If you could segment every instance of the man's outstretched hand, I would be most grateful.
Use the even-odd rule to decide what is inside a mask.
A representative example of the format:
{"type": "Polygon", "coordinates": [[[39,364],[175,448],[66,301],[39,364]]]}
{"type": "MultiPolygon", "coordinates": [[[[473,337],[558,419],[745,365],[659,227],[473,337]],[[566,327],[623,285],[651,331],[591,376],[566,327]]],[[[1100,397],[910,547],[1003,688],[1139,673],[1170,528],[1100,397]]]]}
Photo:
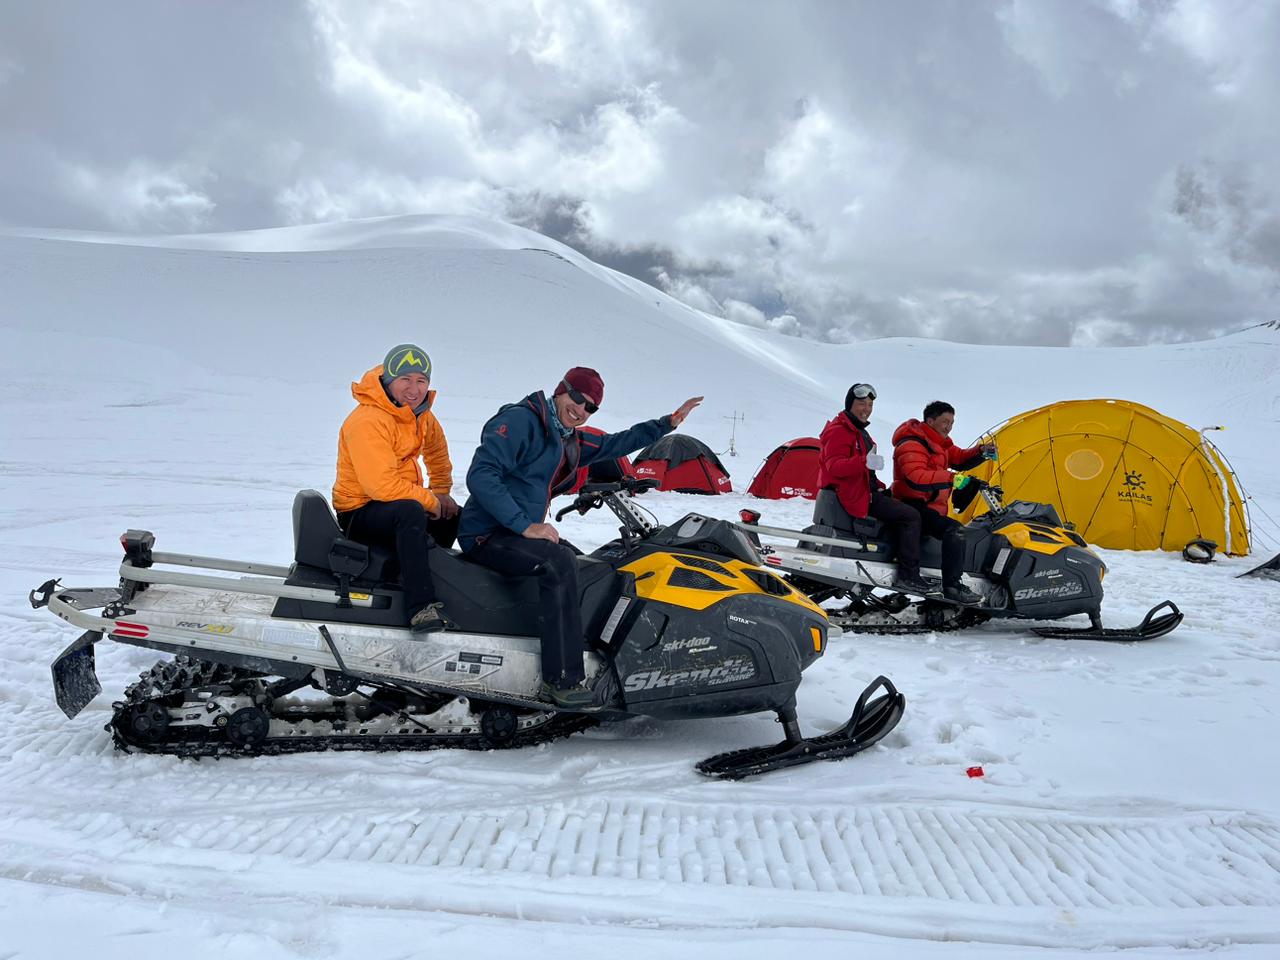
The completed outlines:
{"type": "Polygon", "coordinates": [[[673,427],[679,427],[693,409],[697,407],[704,399],[701,395],[685,401],[671,416],[673,427]]]}

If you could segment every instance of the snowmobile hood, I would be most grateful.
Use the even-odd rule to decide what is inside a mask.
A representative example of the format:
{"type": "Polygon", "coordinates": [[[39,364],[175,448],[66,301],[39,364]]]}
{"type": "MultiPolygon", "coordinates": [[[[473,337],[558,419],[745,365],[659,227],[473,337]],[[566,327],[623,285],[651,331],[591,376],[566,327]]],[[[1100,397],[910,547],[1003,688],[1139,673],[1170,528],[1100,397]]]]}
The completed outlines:
{"type": "Polygon", "coordinates": [[[353,382],[351,386],[353,398],[360,404],[373,406],[386,411],[398,418],[408,421],[417,417],[432,407],[436,394],[436,390],[428,390],[425,400],[416,407],[411,409],[398,405],[391,399],[381,381],[383,366],[380,364],[365,373],[358,382],[353,382]]]}

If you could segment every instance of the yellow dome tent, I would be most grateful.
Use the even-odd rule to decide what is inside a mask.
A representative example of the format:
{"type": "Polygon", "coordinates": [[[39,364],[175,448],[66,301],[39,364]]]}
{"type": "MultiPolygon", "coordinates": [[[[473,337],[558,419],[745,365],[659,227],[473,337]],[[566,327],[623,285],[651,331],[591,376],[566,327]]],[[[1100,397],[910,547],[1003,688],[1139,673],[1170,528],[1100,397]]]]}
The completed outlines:
{"type": "MultiPolygon", "coordinates": [[[[997,441],[1000,459],[982,464],[971,473],[1003,488],[1006,500],[1030,500],[1051,504],[1089,543],[1108,548],[1182,550],[1191,540],[1212,539],[1225,554],[1244,555],[1250,551],[1246,511],[1232,470],[1218,449],[1196,430],[1141,404],[1116,399],[1060,401],[1020,414],[983,435],[997,441]]],[[[965,522],[987,508],[979,497],[958,517],[965,522]]]]}

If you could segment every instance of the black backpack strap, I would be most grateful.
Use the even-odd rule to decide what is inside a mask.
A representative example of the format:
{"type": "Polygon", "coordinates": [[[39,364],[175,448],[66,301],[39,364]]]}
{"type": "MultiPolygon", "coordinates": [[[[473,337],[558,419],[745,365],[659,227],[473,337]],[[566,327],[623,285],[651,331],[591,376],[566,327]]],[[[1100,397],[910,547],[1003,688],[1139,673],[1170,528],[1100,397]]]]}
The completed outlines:
{"type": "MultiPolygon", "coordinates": [[[[913,490],[926,494],[925,502],[932,502],[942,492],[951,488],[952,482],[929,484],[919,484],[903,476],[904,484],[913,490]]],[[[923,438],[916,435],[906,435],[894,441],[895,449],[909,442],[916,442],[920,444],[931,454],[936,452],[930,444],[923,438]]]]}
{"type": "Polygon", "coordinates": [[[931,454],[935,452],[931,445],[923,438],[916,435],[907,435],[894,441],[895,448],[909,442],[916,442],[922,445],[931,454]]]}

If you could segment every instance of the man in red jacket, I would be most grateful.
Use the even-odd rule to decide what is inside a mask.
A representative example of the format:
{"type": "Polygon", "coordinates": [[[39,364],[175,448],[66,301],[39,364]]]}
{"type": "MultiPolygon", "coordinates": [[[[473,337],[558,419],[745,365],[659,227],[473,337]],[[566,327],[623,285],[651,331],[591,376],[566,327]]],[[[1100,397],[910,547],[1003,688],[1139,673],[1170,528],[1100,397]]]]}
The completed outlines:
{"type": "Polygon", "coordinates": [[[884,468],[884,461],[867,430],[876,397],[875,389],[868,383],[855,383],[847,392],[843,411],[826,424],[820,436],[819,487],[834,489],[844,509],[854,518],[873,517],[883,523],[894,547],[897,560],[896,586],[917,594],[927,594],[937,585],[922,578],[919,571],[921,518],[916,510],[893,499],[876,475],[876,471],[884,468]]]}
{"type": "Polygon", "coordinates": [[[982,483],[977,479],[955,475],[953,471],[970,470],[995,453],[994,443],[966,448],[959,448],[950,438],[955,419],[954,406],[942,401],[933,401],[924,408],[921,420],[911,419],[900,425],[893,435],[894,453],[894,477],[892,492],[897,500],[915,510],[920,518],[920,535],[933,536],[942,541],[943,594],[949,600],[964,604],[979,604],[982,598],[961,583],[963,560],[962,524],[947,516],[953,487],[961,488],[968,483],[982,483]]]}

